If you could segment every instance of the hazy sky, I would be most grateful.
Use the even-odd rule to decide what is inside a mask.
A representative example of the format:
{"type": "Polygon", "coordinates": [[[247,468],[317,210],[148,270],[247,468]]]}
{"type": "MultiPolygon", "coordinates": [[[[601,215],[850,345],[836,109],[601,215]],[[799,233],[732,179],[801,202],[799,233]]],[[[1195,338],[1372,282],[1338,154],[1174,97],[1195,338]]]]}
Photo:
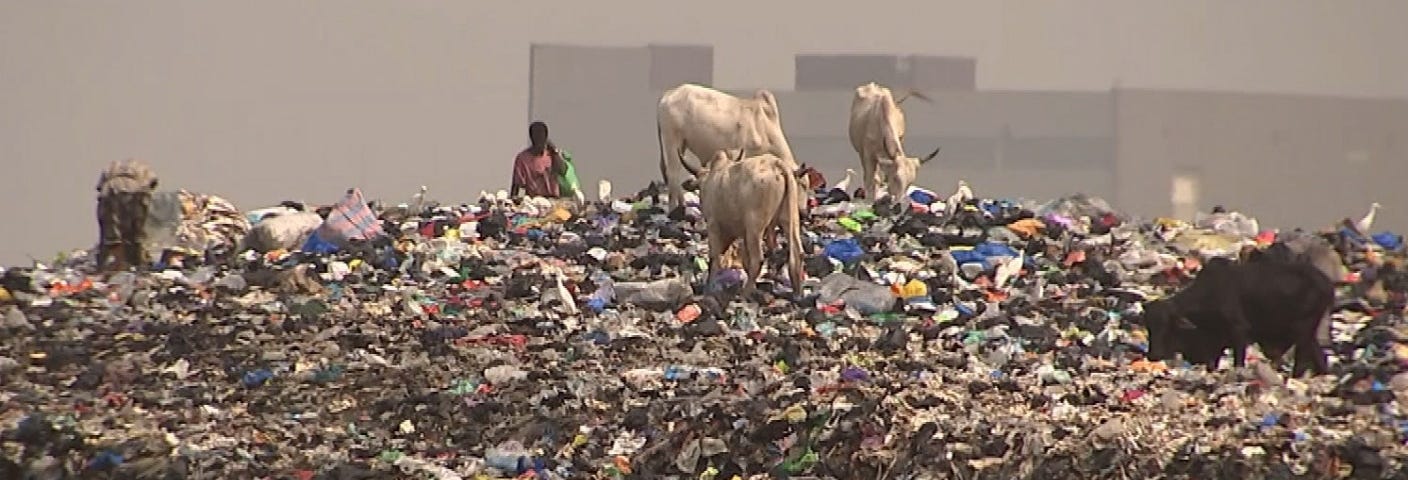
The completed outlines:
{"type": "Polygon", "coordinates": [[[87,245],[94,239],[93,186],[99,168],[108,161],[135,155],[156,166],[166,185],[223,194],[248,209],[289,197],[331,202],[345,186],[362,185],[370,196],[405,197],[426,183],[444,199],[468,199],[482,189],[503,187],[511,154],[524,140],[529,42],[637,45],[653,42],[715,44],[716,83],[723,87],[791,87],[794,52],[926,53],[977,56],[979,89],[1104,90],[1117,82],[1125,86],[1365,96],[1408,96],[1408,1],[1226,0],[949,1],[903,0],[883,3],[901,8],[865,12],[857,2],[608,0],[515,2],[383,0],[229,1],[127,0],[0,0],[0,220],[6,235],[0,243],[0,263],[87,245]]]}

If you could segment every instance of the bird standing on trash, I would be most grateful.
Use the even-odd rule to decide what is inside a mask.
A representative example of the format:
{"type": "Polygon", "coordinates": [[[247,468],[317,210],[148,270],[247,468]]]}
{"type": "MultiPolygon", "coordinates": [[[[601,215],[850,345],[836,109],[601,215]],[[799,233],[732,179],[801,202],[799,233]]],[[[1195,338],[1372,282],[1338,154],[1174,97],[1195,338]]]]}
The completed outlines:
{"type": "Polygon", "coordinates": [[[1371,206],[1369,212],[1356,223],[1356,227],[1359,232],[1367,235],[1372,227],[1377,212],[1381,205],[1375,201],[1371,206]]]}
{"type": "Polygon", "coordinates": [[[848,190],[852,177],[856,172],[852,169],[848,167],[845,171],[846,173],[845,177],[840,181],[836,184],[834,188],[838,189],[844,192],[848,190]]]}
{"type": "Polygon", "coordinates": [[[97,216],[100,232],[99,247],[95,265],[101,270],[115,265],[118,269],[149,264],[149,256],[145,248],[146,233],[145,226],[150,208],[152,194],[158,185],[158,179],[148,165],[133,159],[112,162],[101,174],[96,189],[98,193],[97,216]]]}
{"type": "Polygon", "coordinates": [[[946,206],[952,211],[956,211],[957,206],[967,202],[974,198],[974,194],[968,184],[963,180],[959,180],[957,191],[947,199],[946,206]]]}

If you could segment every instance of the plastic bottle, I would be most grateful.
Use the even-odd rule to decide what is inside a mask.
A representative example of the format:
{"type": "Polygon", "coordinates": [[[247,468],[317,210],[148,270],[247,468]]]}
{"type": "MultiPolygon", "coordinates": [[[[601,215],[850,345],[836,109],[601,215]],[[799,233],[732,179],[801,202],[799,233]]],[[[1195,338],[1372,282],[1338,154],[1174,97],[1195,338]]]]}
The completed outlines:
{"type": "Polygon", "coordinates": [[[119,307],[126,304],[134,294],[136,290],[136,276],[129,272],[121,272],[112,276],[108,282],[113,292],[109,298],[110,306],[115,307],[119,307]]]}
{"type": "Polygon", "coordinates": [[[488,467],[507,473],[518,475],[525,463],[532,463],[527,451],[519,441],[509,440],[489,449],[485,454],[485,462],[488,467]]]}
{"type": "Polygon", "coordinates": [[[675,278],[646,282],[624,282],[614,285],[614,289],[617,295],[617,300],[622,303],[628,303],[646,306],[654,304],[663,305],[676,305],[689,299],[693,294],[693,289],[685,280],[675,278]]]}
{"type": "Polygon", "coordinates": [[[604,272],[598,271],[592,275],[591,279],[593,283],[597,285],[597,289],[591,294],[587,302],[588,307],[594,312],[599,313],[612,303],[615,298],[615,287],[611,277],[604,272]]]}

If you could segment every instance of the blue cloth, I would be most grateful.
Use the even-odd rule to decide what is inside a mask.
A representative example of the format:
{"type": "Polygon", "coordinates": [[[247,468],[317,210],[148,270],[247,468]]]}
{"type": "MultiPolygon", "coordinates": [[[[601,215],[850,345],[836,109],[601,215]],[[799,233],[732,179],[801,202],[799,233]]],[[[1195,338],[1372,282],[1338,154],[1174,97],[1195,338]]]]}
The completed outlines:
{"type": "Polygon", "coordinates": [[[339,247],[322,239],[316,231],[308,239],[301,248],[302,251],[310,253],[321,254],[330,254],[338,251],[339,247]]]}
{"type": "Polygon", "coordinates": [[[1365,243],[1370,240],[1359,233],[1352,229],[1347,227],[1342,227],[1338,232],[1341,237],[1350,241],[1353,246],[1357,247],[1363,247],[1365,243]]]}
{"type": "Polygon", "coordinates": [[[1404,240],[1403,236],[1395,234],[1391,232],[1381,232],[1371,236],[1372,240],[1377,244],[1387,250],[1394,251],[1398,250],[1403,247],[1404,240]]]}
{"type": "Polygon", "coordinates": [[[958,265],[963,265],[971,263],[985,263],[987,256],[975,249],[969,250],[951,250],[950,254],[958,265]]]}
{"type": "Polygon", "coordinates": [[[975,246],[972,250],[951,250],[950,254],[958,265],[962,265],[970,263],[983,263],[985,267],[993,267],[988,260],[993,257],[1023,258],[1024,266],[1033,267],[1031,258],[1025,255],[1008,245],[1000,243],[986,242],[975,246]]]}
{"type": "Polygon", "coordinates": [[[865,253],[857,240],[850,238],[835,240],[827,244],[824,248],[824,254],[828,257],[836,260],[848,265],[858,261],[865,253]]]}
{"type": "Polygon", "coordinates": [[[937,196],[931,192],[922,189],[914,188],[908,195],[911,201],[917,204],[924,205],[928,205],[932,204],[937,200],[937,196]]]}

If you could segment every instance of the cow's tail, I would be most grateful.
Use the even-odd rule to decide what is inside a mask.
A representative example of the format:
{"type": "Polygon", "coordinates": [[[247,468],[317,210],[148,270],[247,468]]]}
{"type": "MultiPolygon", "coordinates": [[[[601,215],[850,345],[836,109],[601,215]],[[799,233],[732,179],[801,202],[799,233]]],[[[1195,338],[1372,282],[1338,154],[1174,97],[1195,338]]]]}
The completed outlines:
{"type": "Polygon", "coordinates": [[[798,187],[798,182],[795,174],[785,165],[780,168],[784,177],[784,204],[780,206],[782,210],[778,213],[784,216],[785,222],[782,228],[787,236],[788,250],[788,257],[787,266],[793,292],[799,294],[802,290],[803,271],[801,253],[801,234],[800,229],[801,213],[797,206],[801,192],[798,187]]]}
{"type": "Polygon", "coordinates": [[[691,163],[685,159],[685,157],[681,151],[678,158],[681,164],[691,175],[697,178],[700,174],[701,169],[699,166],[691,165],[691,163]]]}
{"type": "Polygon", "coordinates": [[[659,166],[663,181],[668,185],[670,180],[666,163],[665,146],[663,140],[663,132],[660,123],[659,117],[657,115],[657,138],[659,146],[660,155],[659,160],[659,166]]]}

